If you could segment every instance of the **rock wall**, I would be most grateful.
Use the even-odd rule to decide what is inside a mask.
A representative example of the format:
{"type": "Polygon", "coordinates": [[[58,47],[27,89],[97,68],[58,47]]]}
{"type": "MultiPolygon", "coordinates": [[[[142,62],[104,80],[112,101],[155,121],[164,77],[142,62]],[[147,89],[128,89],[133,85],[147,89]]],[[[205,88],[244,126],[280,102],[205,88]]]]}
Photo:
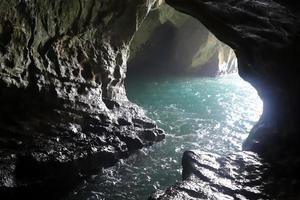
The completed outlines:
{"type": "Polygon", "coordinates": [[[133,35],[155,2],[146,0],[106,0],[100,1],[90,0],[86,1],[78,0],[0,0],[0,133],[0,196],[12,199],[19,195],[36,195],[30,198],[41,199],[40,194],[43,198],[56,199],[53,195],[75,183],[87,174],[94,173],[102,167],[113,165],[119,158],[127,157],[130,152],[151,144],[164,138],[163,131],[157,128],[154,122],[147,118],[141,109],[127,100],[124,84],[129,47],[133,35]],[[48,191],[51,187],[55,192],[48,191]]]}
{"type": "Polygon", "coordinates": [[[133,73],[156,74],[189,74],[203,76],[216,76],[222,74],[236,72],[237,70],[236,58],[234,52],[228,46],[221,42],[211,33],[197,20],[192,17],[179,12],[164,3],[161,6],[150,12],[133,38],[130,48],[130,58],[128,66],[129,74],[133,73]]]}

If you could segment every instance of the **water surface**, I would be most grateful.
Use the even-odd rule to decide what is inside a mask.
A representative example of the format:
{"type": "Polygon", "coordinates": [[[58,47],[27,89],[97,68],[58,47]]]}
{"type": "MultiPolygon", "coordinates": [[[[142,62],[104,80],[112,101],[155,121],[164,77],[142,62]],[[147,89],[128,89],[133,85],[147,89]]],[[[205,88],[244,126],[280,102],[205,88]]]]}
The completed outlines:
{"type": "Polygon", "coordinates": [[[128,98],[144,108],[148,116],[156,121],[159,127],[166,131],[167,135],[165,140],[147,149],[143,149],[128,159],[122,160],[114,167],[104,170],[102,176],[95,176],[74,192],[69,199],[88,200],[142,200],[146,198],[157,189],[164,189],[168,186],[181,179],[181,156],[185,150],[196,149],[213,152],[222,155],[235,151],[241,150],[242,141],[246,138],[250,130],[258,119],[262,111],[262,103],[257,94],[250,84],[246,83],[236,74],[215,78],[178,77],[148,78],[142,77],[127,81],[127,87],[128,98]]]}

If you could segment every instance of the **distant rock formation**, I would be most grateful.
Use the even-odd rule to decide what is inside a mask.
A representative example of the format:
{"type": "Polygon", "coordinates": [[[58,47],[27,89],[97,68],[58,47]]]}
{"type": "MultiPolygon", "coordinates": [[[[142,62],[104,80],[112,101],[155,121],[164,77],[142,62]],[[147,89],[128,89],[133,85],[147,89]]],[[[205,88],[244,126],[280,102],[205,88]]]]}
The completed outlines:
{"type": "Polygon", "coordinates": [[[150,12],[135,35],[130,46],[130,56],[128,68],[129,73],[142,73],[149,74],[149,72],[155,74],[189,74],[201,76],[216,76],[229,73],[237,72],[237,64],[235,55],[232,49],[220,41],[211,33],[197,20],[192,17],[179,12],[165,4],[163,4],[156,9],[150,12]]]}

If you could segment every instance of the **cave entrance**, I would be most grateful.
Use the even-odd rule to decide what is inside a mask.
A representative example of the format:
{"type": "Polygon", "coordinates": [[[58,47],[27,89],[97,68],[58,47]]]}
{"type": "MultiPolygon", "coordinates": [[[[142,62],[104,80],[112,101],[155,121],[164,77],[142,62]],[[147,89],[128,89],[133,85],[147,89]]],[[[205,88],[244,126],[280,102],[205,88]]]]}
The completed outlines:
{"type": "Polygon", "coordinates": [[[139,152],[119,165],[114,172],[107,171],[108,176],[99,181],[103,191],[110,191],[105,195],[109,199],[145,199],[158,189],[164,189],[181,179],[181,158],[184,151],[194,149],[216,153],[221,155],[240,150],[242,142],[247,136],[252,127],[260,117],[262,110],[262,103],[255,90],[251,85],[241,79],[237,73],[237,61],[232,49],[222,43],[201,24],[196,20],[189,16],[182,14],[167,6],[164,5],[150,13],[133,39],[131,46],[131,56],[129,61],[126,82],[126,89],[129,100],[136,103],[143,108],[148,116],[157,122],[158,126],[166,131],[167,135],[165,140],[139,152]]]}
{"type": "MultiPolygon", "coordinates": [[[[254,88],[247,82],[240,78],[238,74],[237,59],[233,49],[219,40],[203,25],[196,19],[191,16],[184,14],[165,4],[151,11],[140,27],[132,40],[130,48],[130,56],[127,69],[126,90],[129,99],[141,106],[148,112],[148,116],[160,123],[162,128],[168,131],[188,135],[192,132],[198,132],[200,137],[203,132],[212,133],[216,131],[221,142],[224,138],[222,134],[232,134],[235,139],[231,138],[229,143],[232,148],[224,147],[225,143],[220,142],[219,146],[223,151],[240,149],[242,141],[246,138],[251,129],[262,113],[262,102],[254,88]],[[203,126],[207,127],[212,126],[219,130],[199,129],[207,119],[215,123],[203,126]],[[193,123],[185,123],[192,119],[193,123]]],[[[214,139],[208,139],[212,142],[217,143],[214,139]]]]}

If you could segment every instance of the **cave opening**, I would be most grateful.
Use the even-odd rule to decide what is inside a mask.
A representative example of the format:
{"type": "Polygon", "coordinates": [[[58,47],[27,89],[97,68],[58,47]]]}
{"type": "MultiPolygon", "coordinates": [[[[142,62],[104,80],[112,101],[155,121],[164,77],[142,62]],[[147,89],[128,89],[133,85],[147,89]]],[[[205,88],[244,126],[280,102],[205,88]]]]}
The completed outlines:
{"type": "MultiPolygon", "coordinates": [[[[150,117],[161,123],[162,127],[172,133],[172,131],[164,121],[169,121],[177,123],[175,120],[184,121],[193,117],[183,114],[189,112],[195,114],[197,119],[212,119],[218,121],[225,121],[233,126],[240,126],[236,124],[244,120],[249,124],[244,126],[242,132],[246,133],[242,140],[236,142],[237,150],[241,147],[241,143],[245,138],[262,114],[263,107],[263,103],[254,87],[239,76],[238,69],[238,61],[234,50],[230,47],[222,42],[212,33],[198,20],[191,16],[180,12],[171,7],[166,4],[163,4],[152,10],[143,22],[135,34],[131,42],[130,51],[130,55],[127,68],[126,89],[129,100],[136,103],[144,108],[150,117]],[[172,111],[176,116],[169,115],[169,108],[173,109],[172,111]],[[236,112],[236,114],[230,114],[230,112],[236,112]],[[159,118],[160,113],[164,113],[159,118]],[[229,118],[226,120],[221,118],[229,118]]],[[[189,128],[185,131],[180,129],[176,130],[181,133],[189,133],[195,131],[194,125],[184,125],[189,128]]],[[[196,120],[195,125],[203,123],[196,120]]],[[[222,127],[222,125],[218,125],[215,127],[222,127]]]]}
{"type": "MultiPolygon", "coordinates": [[[[146,115],[157,122],[160,128],[164,129],[167,134],[166,140],[160,144],[154,146],[147,153],[150,159],[136,158],[135,166],[142,168],[149,184],[148,189],[135,190],[149,190],[137,198],[146,198],[147,192],[151,192],[151,188],[165,189],[169,181],[174,183],[180,179],[181,169],[181,156],[184,151],[192,149],[215,153],[223,156],[233,152],[241,151],[243,142],[262,114],[263,104],[255,89],[238,75],[237,60],[233,49],[220,41],[203,25],[199,21],[188,15],[181,13],[166,5],[164,5],[149,14],[132,40],[130,56],[127,71],[126,88],[128,99],[145,109],[146,115]]],[[[141,179],[135,187],[139,188],[139,184],[146,186],[141,179]]]]}
{"type": "Polygon", "coordinates": [[[197,20],[190,16],[181,13],[166,5],[163,5],[152,11],[144,21],[132,40],[125,82],[128,99],[143,108],[147,116],[154,120],[158,126],[166,131],[167,135],[165,140],[146,149],[139,151],[128,159],[121,162],[115,167],[105,170],[103,175],[99,177],[81,193],[83,198],[90,194],[86,191],[99,191],[98,196],[116,200],[120,199],[147,199],[149,195],[160,189],[165,189],[173,183],[181,179],[181,158],[184,151],[192,149],[196,149],[223,155],[233,152],[241,151],[242,143],[246,138],[254,125],[258,120],[262,112],[262,102],[258,96],[256,90],[248,83],[238,76],[237,59],[232,48],[220,41],[203,25],[197,20]]]}

